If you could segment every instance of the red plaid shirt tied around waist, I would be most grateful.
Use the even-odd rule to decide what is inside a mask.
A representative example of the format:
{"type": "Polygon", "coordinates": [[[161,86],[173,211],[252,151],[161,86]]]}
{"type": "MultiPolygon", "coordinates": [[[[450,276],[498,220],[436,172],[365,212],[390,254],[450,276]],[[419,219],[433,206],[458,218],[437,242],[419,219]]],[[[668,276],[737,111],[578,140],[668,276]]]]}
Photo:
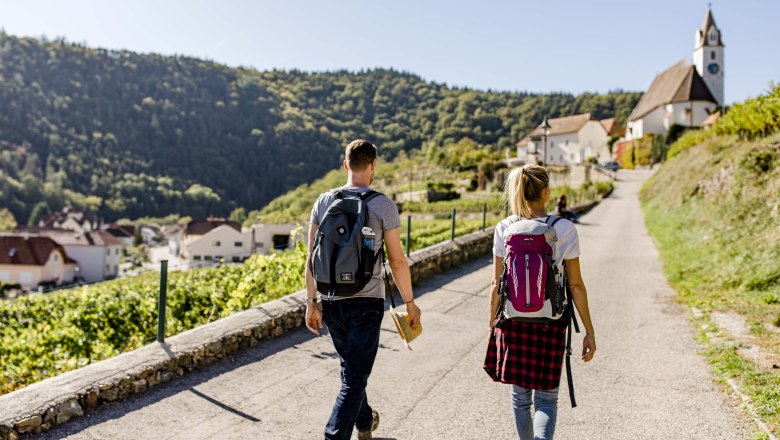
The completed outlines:
{"type": "Polygon", "coordinates": [[[530,322],[511,320],[503,320],[494,327],[490,338],[483,368],[494,381],[517,385],[526,389],[549,390],[559,387],[565,348],[565,337],[568,320],[567,313],[558,320],[546,322],[530,322]]]}

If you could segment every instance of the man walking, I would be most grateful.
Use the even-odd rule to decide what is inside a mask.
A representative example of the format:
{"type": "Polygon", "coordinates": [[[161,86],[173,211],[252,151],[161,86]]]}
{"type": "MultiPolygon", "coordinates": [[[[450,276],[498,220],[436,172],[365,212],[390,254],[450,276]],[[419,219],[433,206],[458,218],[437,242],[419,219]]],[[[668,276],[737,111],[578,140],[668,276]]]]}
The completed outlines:
{"type": "MultiPolygon", "coordinates": [[[[357,293],[347,296],[334,295],[332,291],[319,296],[312,268],[313,244],[326,213],[331,206],[343,193],[363,195],[368,194],[375,173],[377,158],[377,148],[366,140],[359,139],[352,142],[346,147],[346,155],[343,165],[347,173],[347,183],[337,191],[332,191],[320,195],[312,210],[309,233],[306,277],[307,295],[306,326],[317,335],[326,323],[340,360],[342,386],[325,429],[325,439],[349,440],[355,426],[360,440],[370,440],[379,422],[379,414],[369,406],[365,388],[375,360],[379,343],[380,326],[384,313],[385,288],[382,278],[381,258],[377,258],[367,284],[357,293]]],[[[364,199],[368,210],[368,227],[363,229],[374,241],[362,241],[373,245],[373,251],[377,253],[385,246],[396,287],[398,286],[414,328],[419,327],[421,311],[414,302],[409,267],[401,247],[400,236],[400,218],[395,203],[382,194],[364,199]]],[[[351,275],[341,274],[340,281],[351,281],[351,275]]],[[[332,268],[330,282],[335,285],[332,268]]]]}

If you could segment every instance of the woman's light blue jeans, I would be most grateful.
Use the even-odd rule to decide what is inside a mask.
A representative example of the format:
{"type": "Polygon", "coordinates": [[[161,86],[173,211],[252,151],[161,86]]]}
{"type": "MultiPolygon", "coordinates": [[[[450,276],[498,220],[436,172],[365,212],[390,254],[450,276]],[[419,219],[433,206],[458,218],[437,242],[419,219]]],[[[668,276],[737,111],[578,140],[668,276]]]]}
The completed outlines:
{"type": "Polygon", "coordinates": [[[512,385],[511,395],[516,429],[520,440],[549,440],[553,439],[557,414],[558,388],[551,390],[532,390],[512,385]],[[533,402],[535,414],[531,415],[531,406],[533,402]]]}

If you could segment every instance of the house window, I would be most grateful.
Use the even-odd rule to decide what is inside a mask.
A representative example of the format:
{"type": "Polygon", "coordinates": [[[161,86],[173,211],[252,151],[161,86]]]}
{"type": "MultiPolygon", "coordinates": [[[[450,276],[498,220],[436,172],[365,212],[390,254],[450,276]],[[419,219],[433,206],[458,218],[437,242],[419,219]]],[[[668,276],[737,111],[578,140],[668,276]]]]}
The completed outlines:
{"type": "Polygon", "coordinates": [[[211,259],[211,256],[208,255],[204,255],[203,258],[206,262],[207,261],[211,259]]]}
{"type": "Polygon", "coordinates": [[[713,61],[716,57],[716,53],[715,51],[711,51],[711,58],[713,61]]]}
{"type": "Polygon", "coordinates": [[[217,247],[221,246],[221,242],[217,240],[216,240],[214,241],[213,242],[213,246],[217,247]]]}
{"type": "Polygon", "coordinates": [[[234,242],[235,247],[242,247],[243,243],[239,241],[235,241],[237,242],[234,242]]]}
{"type": "Polygon", "coordinates": [[[241,258],[237,256],[233,256],[232,259],[233,262],[240,262],[241,260],[241,258]]]}
{"type": "Polygon", "coordinates": [[[568,138],[565,142],[565,145],[568,146],[569,142],[568,138]]]}
{"type": "Polygon", "coordinates": [[[199,261],[201,260],[201,256],[199,255],[194,255],[193,258],[194,261],[199,261]]]}
{"type": "Polygon", "coordinates": [[[274,235],[272,238],[274,249],[279,250],[286,250],[289,246],[289,239],[290,239],[289,235],[274,235]]]}
{"type": "Polygon", "coordinates": [[[115,255],[119,255],[120,250],[119,248],[115,248],[115,255]]]}
{"type": "Polygon", "coordinates": [[[53,261],[58,262],[59,260],[59,255],[55,253],[53,259],[53,261]]]}
{"type": "Polygon", "coordinates": [[[106,264],[106,271],[109,272],[110,272],[110,265],[108,264],[106,264]]]}
{"type": "Polygon", "coordinates": [[[262,242],[258,242],[257,244],[256,242],[256,247],[259,248],[264,248],[264,243],[262,242]]]}

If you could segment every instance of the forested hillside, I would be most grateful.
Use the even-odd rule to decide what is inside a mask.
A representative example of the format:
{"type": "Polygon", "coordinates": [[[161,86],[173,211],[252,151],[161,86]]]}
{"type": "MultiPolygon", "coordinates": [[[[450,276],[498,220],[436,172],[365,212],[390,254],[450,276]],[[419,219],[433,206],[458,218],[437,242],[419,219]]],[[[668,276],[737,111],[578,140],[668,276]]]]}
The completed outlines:
{"type": "Polygon", "coordinates": [[[0,207],[7,207],[19,223],[67,203],[96,212],[110,221],[121,217],[162,216],[174,212],[193,216],[224,215],[237,206],[255,210],[290,189],[319,177],[336,166],[344,143],[358,136],[374,140],[388,159],[402,150],[418,149],[425,143],[446,146],[466,138],[498,150],[511,146],[546,115],[551,117],[587,111],[624,121],[641,94],[616,92],[603,95],[535,94],[465,90],[425,81],[415,75],[389,70],[317,73],[270,71],[234,68],[195,58],[94,49],[66,42],[18,38],[0,32],[0,207]]]}

